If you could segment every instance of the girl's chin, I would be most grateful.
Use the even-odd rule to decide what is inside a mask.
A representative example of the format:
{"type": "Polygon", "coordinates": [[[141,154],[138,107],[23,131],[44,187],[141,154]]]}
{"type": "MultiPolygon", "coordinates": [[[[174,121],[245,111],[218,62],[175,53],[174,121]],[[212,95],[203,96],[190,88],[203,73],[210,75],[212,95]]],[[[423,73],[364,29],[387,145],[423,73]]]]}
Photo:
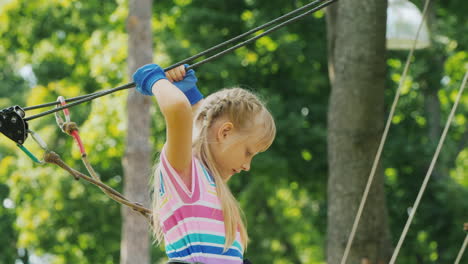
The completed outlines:
{"type": "Polygon", "coordinates": [[[222,177],[223,181],[226,182],[235,174],[233,173],[229,174],[224,174],[222,177]]]}

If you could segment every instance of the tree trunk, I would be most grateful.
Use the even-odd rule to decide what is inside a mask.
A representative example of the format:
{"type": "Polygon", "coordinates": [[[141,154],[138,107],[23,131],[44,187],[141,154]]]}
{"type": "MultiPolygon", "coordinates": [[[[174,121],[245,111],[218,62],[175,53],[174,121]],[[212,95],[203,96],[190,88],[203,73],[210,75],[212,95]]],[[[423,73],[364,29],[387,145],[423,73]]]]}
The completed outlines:
{"type": "MultiPolygon", "coordinates": [[[[143,96],[137,93],[134,88],[129,91],[127,102],[128,113],[127,114],[128,130],[125,156],[123,160],[124,172],[124,195],[132,201],[140,203],[148,207],[149,205],[148,185],[150,172],[150,165],[151,149],[149,145],[150,121],[149,109],[151,102],[151,98],[147,96],[143,96]]],[[[151,24],[152,4],[152,0],[129,0],[129,14],[127,22],[127,28],[129,36],[128,41],[128,69],[130,77],[137,68],[141,66],[152,62],[152,39],[151,24]]],[[[144,217],[126,207],[122,207],[123,226],[122,227],[121,254],[120,264],[150,264],[150,249],[149,224],[144,217]]]]}
{"type": "MultiPolygon", "coordinates": [[[[385,48],[386,14],[387,1],[377,0],[347,0],[336,3],[327,12],[329,60],[329,73],[332,85],[328,116],[328,153],[329,175],[328,185],[327,256],[329,264],[340,263],[370,172],[382,134],[384,125],[384,89],[386,74],[385,48]]],[[[385,196],[383,184],[384,178],[380,166],[376,173],[348,259],[347,263],[366,263],[375,264],[388,262],[391,251],[391,245],[385,196]]]]}

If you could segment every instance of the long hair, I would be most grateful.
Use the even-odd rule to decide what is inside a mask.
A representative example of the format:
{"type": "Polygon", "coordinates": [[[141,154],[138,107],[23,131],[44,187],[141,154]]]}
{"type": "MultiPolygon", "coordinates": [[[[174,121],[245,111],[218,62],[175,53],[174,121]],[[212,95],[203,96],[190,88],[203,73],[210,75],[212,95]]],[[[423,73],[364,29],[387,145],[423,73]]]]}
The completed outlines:
{"type": "MultiPolygon", "coordinates": [[[[244,89],[238,88],[230,88],[221,90],[208,96],[200,107],[195,116],[194,123],[194,130],[192,144],[193,153],[205,166],[214,178],[216,185],[216,190],[222,207],[226,235],[224,247],[225,252],[233,243],[236,237],[236,231],[240,232],[241,241],[246,250],[248,242],[248,236],[244,216],[239,204],[228,187],[227,182],[223,180],[209,146],[209,130],[217,119],[222,117],[226,118],[236,126],[245,137],[252,134],[254,130],[260,128],[262,132],[258,139],[265,151],[271,145],[275,137],[276,131],[274,119],[263,103],[252,93],[244,89]]],[[[155,189],[153,195],[153,230],[156,240],[160,243],[164,238],[161,225],[159,221],[158,212],[161,202],[159,188],[161,182],[160,170],[156,169],[154,177],[154,185],[155,189]]]]}

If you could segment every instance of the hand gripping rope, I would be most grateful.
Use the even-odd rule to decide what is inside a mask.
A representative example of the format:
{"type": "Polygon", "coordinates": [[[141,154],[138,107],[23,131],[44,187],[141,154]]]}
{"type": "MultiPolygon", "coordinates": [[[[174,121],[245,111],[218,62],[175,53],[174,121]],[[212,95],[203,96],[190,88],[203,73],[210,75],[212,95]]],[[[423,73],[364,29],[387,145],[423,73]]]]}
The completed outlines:
{"type": "MultiPolygon", "coordinates": [[[[295,22],[305,17],[322,9],[339,0],[318,0],[307,5],[282,16],[274,20],[229,40],[191,57],[164,69],[164,71],[167,71],[205,55],[209,52],[222,48],[242,37],[256,33],[276,22],[283,20],[299,13],[300,11],[307,10],[307,11],[289,19],[247,40],[229,48],[218,53],[199,62],[192,64],[187,70],[197,67],[227,54],[237,49],[253,42],[268,34],[273,32],[285,26],[295,22]],[[322,3],[319,6],[311,7],[318,3],[322,3]]],[[[28,121],[68,108],[114,92],[135,87],[137,85],[133,82],[115,88],[73,98],[66,100],[67,103],[74,102],[66,106],[64,106],[29,117],[24,118],[25,121],[28,121]]],[[[25,111],[60,104],[57,102],[50,103],[24,108],[25,111]]]]}
{"type": "MultiPolygon", "coordinates": [[[[79,134],[76,123],[71,122],[69,108],[80,104],[114,92],[135,87],[137,85],[133,82],[115,88],[97,92],[90,94],[67,99],[60,96],[57,101],[40,105],[23,108],[16,106],[0,110],[0,132],[15,142],[19,148],[27,154],[37,164],[52,163],[57,165],[67,171],[77,179],[83,179],[96,185],[111,198],[120,203],[128,206],[137,211],[148,219],[151,220],[151,210],[144,208],[141,204],[131,202],[115,190],[101,182],[101,181],[88,161],[86,152],[79,134]],[[74,138],[80,150],[82,160],[86,167],[91,177],[85,175],[71,168],[62,161],[60,156],[48,149],[44,141],[34,132],[28,129],[28,121],[53,113],[55,113],[56,121],[61,130],[74,138]],[[42,162],[38,159],[28,150],[23,145],[29,133],[46,153],[42,162]],[[54,109],[29,117],[25,117],[25,111],[36,109],[55,105],[54,109]],[[61,110],[64,111],[65,120],[57,113],[61,110]]],[[[322,9],[338,0],[316,0],[262,25],[210,48],[204,51],[170,66],[163,70],[167,71],[179,66],[193,61],[214,51],[218,50],[247,36],[255,33],[256,35],[227,49],[221,51],[205,59],[191,65],[188,69],[191,69],[216,59],[257,40],[266,35],[322,9]],[[262,30],[271,26],[272,27],[262,32],[262,30]],[[280,23],[275,26],[273,26],[276,23],[280,23]]]]}

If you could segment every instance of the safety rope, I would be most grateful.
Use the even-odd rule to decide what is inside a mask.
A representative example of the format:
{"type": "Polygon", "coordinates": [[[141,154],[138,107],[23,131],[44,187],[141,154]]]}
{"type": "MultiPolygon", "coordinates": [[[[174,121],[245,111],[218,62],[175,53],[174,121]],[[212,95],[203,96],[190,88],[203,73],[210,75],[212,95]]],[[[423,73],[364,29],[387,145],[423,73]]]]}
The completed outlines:
{"type": "Polygon", "coordinates": [[[449,116],[438,144],[434,155],[419,192],[415,202],[411,210],[410,215],[406,223],[397,245],[391,259],[390,264],[394,264],[399,253],[399,251],[406,236],[413,219],[426,188],[437,160],[446,136],[451,124],[454,115],[467,82],[468,78],[468,70],[467,70],[461,85],[455,101],[449,116]]]}
{"type": "MultiPolygon", "coordinates": [[[[140,213],[151,221],[151,210],[145,208],[140,204],[131,202],[118,192],[101,182],[99,177],[88,160],[87,155],[78,131],[77,123],[71,122],[69,108],[77,105],[114,92],[135,87],[135,83],[132,82],[115,88],[73,98],[67,99],[61,96],[54,102],[28,107],[22,109],[19,107],[8,109],[9,113],[13,110],[18,111],[18,114],[13,114],[22,118],[23,123],[27,126],[26,122],[49,114],[55,113],[56,122],[63,132],[73,137],[80,150],[82,160],[91,177],[73,169],[63,162],[58,154],[48,149],[45,143],[38,134],[28,129],[27,131],[45,152],[44,159],[42,162],[37,158],[23,145],[24,141],[16,138],[17,146],[31,158],[35,162],[40,164],[49,163],[55,164],[67,171],[76,179],[83,179],[98,186],[102,191],[112,199],[120,203],[128,206],[140,213]],[[24,111],[42,108],[55,105],[54,109],[29,117],[24,117],[24,111]],[[62,118],[58,112],[63,109],[65,118],[62,118]]],[[[167,71],[181,65],[191,61],[230,44],[246,36],[260,31],[278,22],[285,21],[269,29],[264,32],[221,52],[190,66],[189,69],[199,66],[222,56],[239,48],[255,41],[262,37],[317,11],[338,0],[317,0],[294,10],[282,16],[233,38],[177,63],[165,69],[167,71]],[[325,2],[313,8],[314,4],[325,2]],[[298,14],[305,10],[307,11],[299,15],[298,14]],[[290,19],[283,21],[288,18],[290,19]]],[[[27,134],[23,136],[26,140],[27,134]]]]}
{"type": "MultiPolygon", "coordinates": [[[[98,186],[104,193],[117,202],[130,207],[144,216],[149,220],[151,219],[151,210],[145,208],[140,204],[131,202],[121,194],[103,183],[88,160],[88,156],[83,145],[76,123],[72,122],[69,109],[63,109],[65,120],[56,112],[55,115],[57,124],[63,132],[73,137],[77,144],[80,150],[82,160],[91,177],[89,177],[71,168],[64,162],[60,158],[55,152],[47,151],[44,159],[45,162],[55,164],[64,169],[77,179],[81,178],[98,186]]],[[[63,96],[59,96],[57,100],[62,106],[66,106],[66,101],[63,96]]]]}
{"type": "MultiPolygon", "coordinates": [[[[85,175],[78,171],[73,169],[62,160],[59,155],[52,151],[50,151],[46,143],[38,134],[31,130],[26,131],[31,135],[33,139],[45,152],[43,160],[40,160],[24,146],[20,144],[16,144],[24,153],[36,163],[41,164],[49,163],[57,165],[71,174],[76,180],[83,179],[99,187],[107,196],[121,204],[128,206],[142,215],[152,224],[151,217],[151,210],[144,207],[141,204],[130,201],[117,191],[103,183],[91,165],[89,161],[81,139],[78,130],[76,123],[72,122],[70,118],[70,112],[66,107],[64,110],[65,121],[56,111],[55,115],[57,123],[63,132],[73,137],[80,149],[82,160],[91,176],[91,177],[85,175]]],[[[61,95],[57,100],[62,106],[66,105],[65,100],[61,95]]]]}
{"type": "MultiPolygon", "coordinates": [[[[58,113],[60,112],[55,112],[55,114],[56,122],[63,132],[73,137],[75,140],[80,150],[81,155],[86,157],[86,152],[80,137],[76,123],[72,122],[71,121],[70,116],[70,112],[68,108],[63,109],[63,110],[65,118],[65,122],[58,113]]],[[[59,96],[57,100],[63,106],[67,105],[66,104],[65,99],[63,96],[59,96]]]]}
{"type": "Polygon", "coordinates": [[[468,223],[465,223],[464,226],[464,231],[467,232],[467,234],[460,250],[454,263],[455,264],[459,264],[464,253],[468,244],[468,227],[468,223]]]}
{"type": "MultiPolygon", "coordinates": [[[[289,13],[271,21],[265,24],[213,47],[194,56],[184,60],[164,69],[166,71],[191,61],[194,58],[198,58],[210,52],[225,46],[241,38],[264,29],[265,28],[275,23],[285,19],[305,10],[307,11],[275,26],[256,36],[249,39],[221,52],[194,64],[188,67],[188,70],[204,64],[227,54],[237,49],[253,42],[264,36],[273,32],[285,26],[295,22],[309,15],[322,9],[339,0],[327,0],[329,1],[320,0],[308,4],[289,13]],[[325,2],[318,6],[313,8],[310,7],[320,2],[325,2]]],[[[67,99],[66,102],[73,102],[73,103],[50,110],[39,114],[24,118],[24,121],[28,121],[59,111],[63,109],[72,107],[77,105],[118,91],[135,87],[137,85],[133,82],[115,88],[73,98],[67,99]]],[[[59,104],[58,102],[53,102],[24,108],[25,111],[51,106],[59,104]]]]}
{"type": "Polygon", "coordinates": [[[422,15],[422,18],[417,31],[413,44],[406,60],[405,66],[392,104],[390,112],[388,116],[386,124],[372,167],[357,213],[354,221],[350,235],[348,239],[344,253],[340,264],[345,264],[349,255],[350,250],[361,218],[376,171],[380,160],[390,127],[392,123],[393,117],[395,113],[396,107],[400,97],[402,88],[404,86],[411,62],[416,46],[417,41],[419,37],[425,17],[426,17],[430,0],[426,0],[426,1],[422,15]]]}
{"type": "Polygon", "coordinates": [[[177,67],[184,64],[192,61],[213,51],[217,50],[226,46],[242,38],[257,32],[268,27],[285,19],[293,16],[301,12],[310,8],[316,4],[326,0],[318,0],[313,2],[312,2],[294,10],[288,13],[269,22],[248,31],[242,34],[224,42],[214,46],[206,50],[186,59],[181,61],[166,68],[166,71],[177,67]]]}
{"type": "Polygon", "coordinates": [[[202,61],[196,63],[188,67],[187,69],[195,68],[196,67],[204,64],[210,61],[220,57],[236,49],[246,45],[255,41],[262,37],[275,31],[287,25],[295,22],[305,17],[310,14],[322,9],[338,0],[330,0],[325,2],[317,7],[310,10],[302,14],[288,20],[268,30],[256,36],[249,39],[219,53],[208,58],[202,61]]]}
{"type": "MultiPolygon", "coordinates": [[[[216,45],[208,49],[172,65],[163,70],[168,71],[181,65],[188,63],[205,55],[216,50],[218,50],[242,38],[257,32],[285,19],[295,15],[301,12],[310,8],[316,4],[326,0],[317,0],[294,10],[284,15],[257,27],[230,39],[226,41],[216,45]]],[[[50,106],[53,106],[57,104],[57,102],[48,103],[24,108],[25,111],[37,109],[50,106]]],[[[103,91],[90,94],[67,99],[65,103],[73,102],[102,92],[103,91]]]]}
{"type": "Polygon", "coordinates": [[[41,161],[31,152],[24,146],[19,144],[16,145],[34,162],[39,164],[43,164],[43,161],[41,161]]]}
{"type": "Polygon", "coordinates": [[[46,153],[43,160],[47,163],[55,164],[62,168],[71,174],[77,180],[82,179],[87,181],[101,188],[101,189],[105,189],[106,193],[110,193],[112,194],[111,198],[118,202],[127,206],[133,209],[143,215],[149,220],[151,216],[151,211],[141,205],[142,204],[129,202],[128,199],[122,198],[123,196],[117,191],[98,180],[96,180],[80,172],[73,169],[66,164],[60,157],[57,153],[51,151],[46,153]]]}

